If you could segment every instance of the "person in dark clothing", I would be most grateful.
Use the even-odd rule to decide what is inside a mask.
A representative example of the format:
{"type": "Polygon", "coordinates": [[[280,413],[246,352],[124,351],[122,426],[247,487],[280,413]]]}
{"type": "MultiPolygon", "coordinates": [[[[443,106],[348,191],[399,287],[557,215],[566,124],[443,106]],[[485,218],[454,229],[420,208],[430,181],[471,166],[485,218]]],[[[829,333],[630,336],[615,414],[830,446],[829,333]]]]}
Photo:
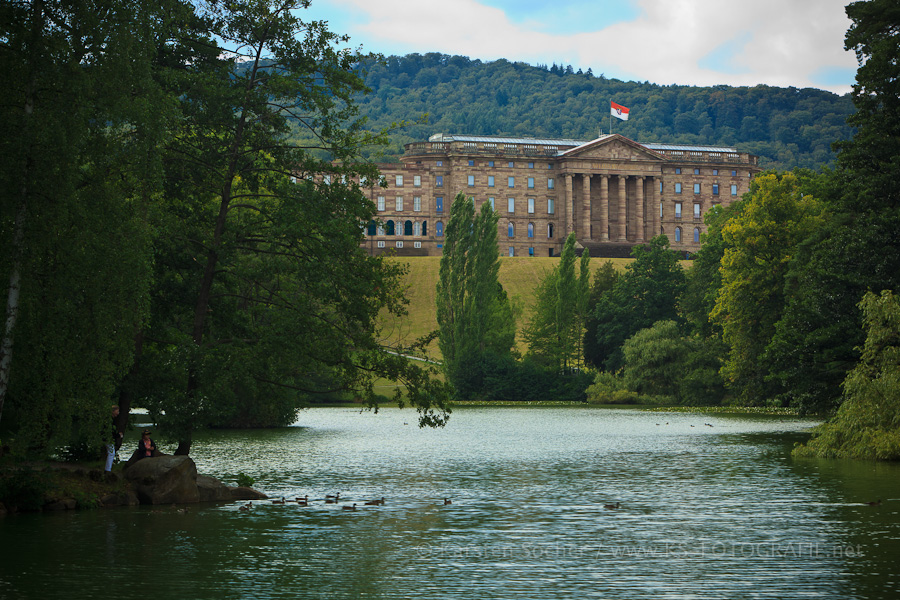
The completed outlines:
{"type": "Polygon", "coordinates": [[[113,405],[111,410],[112,414],[111,431],[111,435],[110,442],[106,444],[106,456],[105,471],[111,471],[117,449],[121,446],[123,435],[118,429],[117,420],[120,410],[117,405],[113,405]]]}
{"type": "Polygon", "coordinates": [[[142,436],[138,443],[138,447],[135,455],[137,459],[148,457],[157,456],[159,455],[155,442],[150,437],[151,432],[147,429],[143,429],[142,436]]]}

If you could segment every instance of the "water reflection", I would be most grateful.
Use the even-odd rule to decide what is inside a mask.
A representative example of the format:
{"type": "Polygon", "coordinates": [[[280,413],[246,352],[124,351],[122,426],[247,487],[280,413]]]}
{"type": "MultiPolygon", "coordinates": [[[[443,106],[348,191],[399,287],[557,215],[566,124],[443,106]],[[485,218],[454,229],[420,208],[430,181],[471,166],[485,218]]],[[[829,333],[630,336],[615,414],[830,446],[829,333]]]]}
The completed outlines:
{"type": "Polygon", "coordinates": [[[296,428],[250,432],[212,431],[196,441],[194,457],[201,471],[226,479],[242,472],[257,478],[257,486],[273,496],[310,496],[310,505],[258,503],[246,513],[236,503],[177,512],[169,508],[143,508],[48,516],[19,516],[2,522],[5,554],[11,539],[17,552],[0,563],[0,597],[23,595],[84,597],[109,589],[139,589],[152,598],[532,598],[565,597],[688,598],[815,597],[824,598],[894,598],[900,589],[895,566],[900,555],[900,508],[897,465],[792,460],[788,453],[812,423],[793,419],[719,417],[589,408],[501,409],[458,409],[446,430],[419,430],[410,411],[385,410],[376,415],[341,408],[304,411],[296,428]],[[359,503],[355,512],[324,502],[325,495],[338,492],[344,503],[359,503]],[[386,497],[385,506],[362,506],[364,500],[386,497]],[[864,504],[881,497],[881,506],[864,504]],[[603,508],[618,501],[620,509],[603,508]]]}

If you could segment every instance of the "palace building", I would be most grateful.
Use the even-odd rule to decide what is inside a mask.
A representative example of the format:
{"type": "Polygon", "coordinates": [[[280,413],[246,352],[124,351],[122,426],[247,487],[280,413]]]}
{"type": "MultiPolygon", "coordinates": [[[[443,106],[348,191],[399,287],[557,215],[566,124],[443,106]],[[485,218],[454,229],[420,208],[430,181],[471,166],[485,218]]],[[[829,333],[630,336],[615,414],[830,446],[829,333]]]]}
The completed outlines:
{"type": "Polygon", "coordinates": [[[407,144],[400,163],[378,165],[389,187],[370,187],[371,199],[377,205],[377,222],[368,224],[364,246],[373,255],[390,250],[401,256],[429,256],[442,254],[444,227],[452,201],[460,191],[474,199],[476,211],[487,201],[500,216],[498,234],[501,256],[558,256],[569,232],[575,232],[578,242],[594,256],[629,256],[631,248],[663,233],[668,237],[672,249],[689,253],[699,250],[705,212],[717,204],[728,205],[748,190],[751,178],[760,171],[758,157],[727,147],[637,143],[618,134],[604,135],[592,141],[435,134],[428,141],[407,144]]]}

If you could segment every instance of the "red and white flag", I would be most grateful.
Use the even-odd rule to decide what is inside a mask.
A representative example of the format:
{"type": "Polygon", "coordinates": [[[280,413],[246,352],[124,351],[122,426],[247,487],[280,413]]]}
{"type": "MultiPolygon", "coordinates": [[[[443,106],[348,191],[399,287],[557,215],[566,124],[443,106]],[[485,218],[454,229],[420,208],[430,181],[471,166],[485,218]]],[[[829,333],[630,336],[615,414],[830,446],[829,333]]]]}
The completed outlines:
{"type": "Polygon", "coordinates": [[[629,108],[620,105],[615,103],[616,102],[611,102],[611,107],[610,112],[611,116],[616,117],[622,120],[628,120],[629,116],[629,108]]]}

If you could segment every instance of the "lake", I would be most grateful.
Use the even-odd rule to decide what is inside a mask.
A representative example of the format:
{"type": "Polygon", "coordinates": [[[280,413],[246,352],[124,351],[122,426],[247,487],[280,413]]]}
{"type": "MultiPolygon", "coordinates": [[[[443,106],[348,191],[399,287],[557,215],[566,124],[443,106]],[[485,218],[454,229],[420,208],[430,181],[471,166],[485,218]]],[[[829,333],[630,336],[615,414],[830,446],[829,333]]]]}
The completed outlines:
{"type": "Polygon", "coordinates": [[[274,497],[309,496],[310,506],[256,502],[248,512],[239,510],[240,503],[12,515],[0,521],[0,598],[94,598],[119,595],[149,599],[300,598],[434,599],[493,598],[536,599],[559,598],[697,599],[774,598],[895,599],[900,590],[900,464],[791,459],[790,448],[807,437],[812,421],[786,417],[704,415],[586,407],[483,408],[457,408],[444,430],[419,430],[414,410],[385,409],[376,414],[348,408],[319,408],[303,411],[294,427],[272,430],[206,432],[198,436],[191,453],[200,471],[232,483],[239,472],[257,479],[255,487],[274,497]],[[325,504],[324,496],[340,492],[339,504],[325,504]],[[364,501],[383,497],[384,506],[363,506],[364,501]]]}

